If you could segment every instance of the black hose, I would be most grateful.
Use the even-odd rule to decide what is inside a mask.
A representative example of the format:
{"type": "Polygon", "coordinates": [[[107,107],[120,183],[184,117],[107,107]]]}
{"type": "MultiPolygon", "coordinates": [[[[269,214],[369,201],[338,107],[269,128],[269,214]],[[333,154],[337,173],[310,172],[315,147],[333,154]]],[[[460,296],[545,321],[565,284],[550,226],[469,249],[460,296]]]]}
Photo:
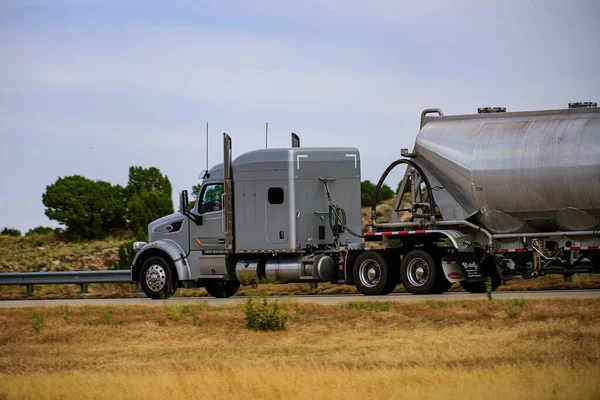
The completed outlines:
{"type": "Polygon", "coordinates": [[[428,181],[424,172],[414,161],[406,159],[399,159],[394,162],[387,167],[376,186],[373,195],[373,199],[371,211],[372,216],[375,214],[379,191],[388,175],[397,165],[402,164],[407,164],[417,170],[421,176],[426,186],[426,188],[430,202],[430,214],[433,215],[435,211],[435,204],[431,187],[428,181]]]}

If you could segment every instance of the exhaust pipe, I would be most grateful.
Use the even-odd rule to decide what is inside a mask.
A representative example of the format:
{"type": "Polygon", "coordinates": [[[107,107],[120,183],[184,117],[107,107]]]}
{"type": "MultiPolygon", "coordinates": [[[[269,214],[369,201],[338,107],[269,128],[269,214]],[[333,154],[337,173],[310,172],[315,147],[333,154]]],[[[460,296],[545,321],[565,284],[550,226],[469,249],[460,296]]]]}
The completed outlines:
{"type": "Polygon", "coordinates": [[[292,141],[292,148],[296,148],[300,147],[300,140],[299,136],[294,133],[291,133],[292,141]]]}
{"type": "Polygon", "coordinates": [[[234,249],[233,220],[234,216],[233,207],[233,192],[232,169],[232,138],[227,134],[223,132],[224,164],[224,190],[223,199],[224,221],[225,246],[225,250],[233,253],[234,249]]]}

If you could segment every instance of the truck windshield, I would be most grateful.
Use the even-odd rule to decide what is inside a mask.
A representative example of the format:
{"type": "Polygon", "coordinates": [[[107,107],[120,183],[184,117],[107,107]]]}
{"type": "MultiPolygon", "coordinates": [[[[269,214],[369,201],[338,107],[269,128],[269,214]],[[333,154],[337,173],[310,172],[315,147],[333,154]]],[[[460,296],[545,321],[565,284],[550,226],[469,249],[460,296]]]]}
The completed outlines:
{"type": "Polygon", "coordinates": [[[202,213],[218,211],[222,211],[222,197],[224,189],[222,183],[218,183],[216,184],[212,184],[206,185],[203,189],[201,197],[201,202],[199,206],[199,212],[202,213]]]}

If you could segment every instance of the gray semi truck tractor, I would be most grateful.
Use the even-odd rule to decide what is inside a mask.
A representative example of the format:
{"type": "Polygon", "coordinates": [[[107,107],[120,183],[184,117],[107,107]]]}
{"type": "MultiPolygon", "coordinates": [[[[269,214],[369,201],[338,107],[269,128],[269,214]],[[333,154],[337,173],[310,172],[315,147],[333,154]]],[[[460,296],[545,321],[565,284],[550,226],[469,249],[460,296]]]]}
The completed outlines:
{"type": "Polygon", "coordinates": [[[135,242],[136,255],[131,269],[132,280],[140,283],[148,298],[169,298],[179,288],[204,287],[213,297],[231,297],[240,287],[267,278],[283,283],[322,282],[353,285],[364,295],[387,295],[400,283],[411,294],[445,293],[456,281],[468,292],[483,293],[489,281],[493,290],[504,280],[534,277],[552,273],[569,277],[576,273],[600,273],[600,110],[592,103],[570,103],[570,109],[507,113],[503,108],[485,108],[473,115],[445,116],[439,108],[422,111],[421,126],[412,152],[402,148],[402,158],[389,165],[375,188],[370,225],[364,234],[361,224],[360,183],[360,155],[356,148],[301,148],[299,138],[292,133],[292,147],[284,149],[264,149],[243,154],[232,161],[232,139],[224,133],[224,162],[201,174],[202,184],[196,203],[190,208],[186,190],[180,194],[180,211],[152,222],[148,228],[149,242],[135,242]],[[390,219],[378,222],[376,207],[379,189],[390,172],[400,164],[407,167],[390,219]]]}

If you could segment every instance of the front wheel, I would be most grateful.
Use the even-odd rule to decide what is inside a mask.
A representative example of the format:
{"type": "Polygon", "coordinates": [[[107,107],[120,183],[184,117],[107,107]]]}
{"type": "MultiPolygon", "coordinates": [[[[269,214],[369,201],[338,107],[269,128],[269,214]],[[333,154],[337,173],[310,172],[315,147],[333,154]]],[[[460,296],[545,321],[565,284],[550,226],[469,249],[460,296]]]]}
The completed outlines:
{"type": "Polygon", "coordinates": [[[441,265],[441,260],[435,257],[428,251],[421,249],[416,249],[409,252],[404,258],[401,265],[400,279],[405,289],[410,293],[419,295],[424,294],[435,294],[442,293],[448,290],[452,285],[445,277],[441,265]]]}
{"type": "Polygon", "coordinates": [[[206,283],[205,288],[209,295],[215,298],[228,298],[236,294],[239,289],[240,285],[240,281],[229,280],[231,281],[225,281],[206,283]]]}
{"type": "Polygon", "coordinates": [[[173,272],[170,262],[161,257],[152,257],[145,261],[142,267],[140,275],[140,284],[146,296],[152,299],[166,299],[171,297],[175,292],[177,287],[175,283],[173,272]]]}

